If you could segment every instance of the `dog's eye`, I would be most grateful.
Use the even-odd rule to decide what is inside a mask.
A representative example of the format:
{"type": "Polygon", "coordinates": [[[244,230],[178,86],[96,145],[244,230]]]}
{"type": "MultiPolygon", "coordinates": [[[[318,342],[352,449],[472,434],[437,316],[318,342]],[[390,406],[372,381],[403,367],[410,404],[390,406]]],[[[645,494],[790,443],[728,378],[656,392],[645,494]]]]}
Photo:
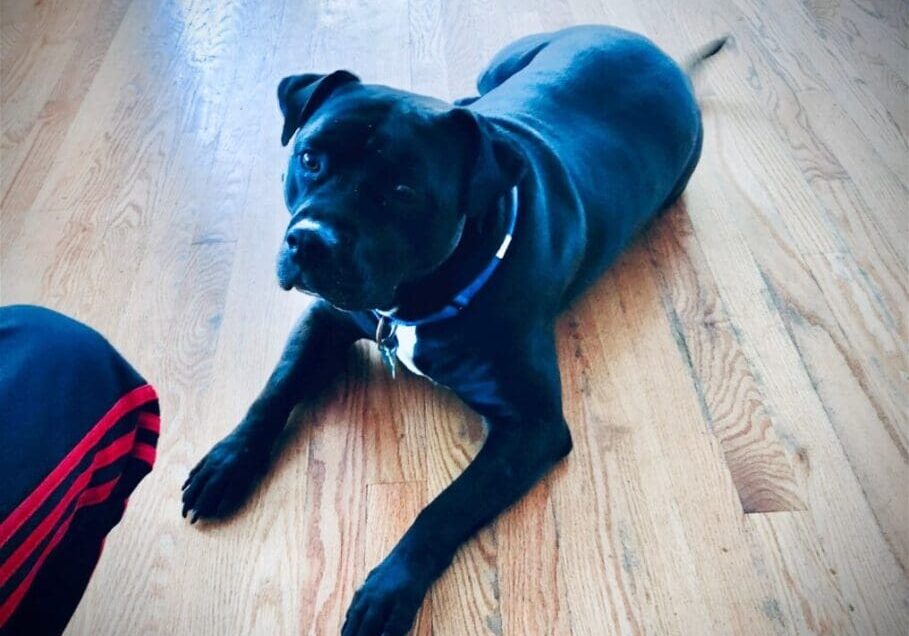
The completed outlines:
{"type": "Polygon", "coordinates": [[[416,202],[419,196],[416,190],[404,184],[398,184],[393,188],[394,195],[399,201],[408,202],[416,202]]]}
{"type": "Polygon", "coordinates": [[[319,161],[312,153],[308,152],[303,152],[300,156],[300,161],[303,167],[307,170],[311,172],[318,172],[321,166],[319,161]]]}

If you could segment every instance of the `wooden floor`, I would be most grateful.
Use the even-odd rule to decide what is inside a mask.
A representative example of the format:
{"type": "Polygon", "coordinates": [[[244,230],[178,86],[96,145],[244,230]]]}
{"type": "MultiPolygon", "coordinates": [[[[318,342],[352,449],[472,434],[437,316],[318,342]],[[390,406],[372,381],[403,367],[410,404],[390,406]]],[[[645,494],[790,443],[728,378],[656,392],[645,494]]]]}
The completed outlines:
{"type": "Polygon", "coordinates": [[[319,410],[302,414],[272,475],[236,520],[217,526],[191,527],[179,517],[179,484],[202,454],[237,422],[274,363],[289,327],[308,300],[279,290],[272,267],[285,221],[280,184],[285,158],[274,94],[277,80],[288,73],[349,68],[367,80],[450,98],[472,93],[473,79],[497,48],[523,34],[584,22],[613,23],[646,33],[677,58],[722,32],[735,34],[735,48],[718,57],[698,80],[707,129],[703,158],[682,203],[657,222],[559,326],[566,411],[575,439],[575,452],[522,502],[466,547],[430,594],[416,631],[420,634],[906,634],[909,629],[909,451],[907,333],[909,222],[909,4],[904,0],[519,0],[488,2],[428,0],[218,0],[2,0],[2,224],[0,301],[44,303],[101,329],[159,389],[164,419],[158,465],[136,492],[67,633],[73,635],[335,634],[354,589],[425,503],[463,468],[481,444],[482,427],[453,397],[412,376],[391,381],[367,345],[350,358],[350,380],[319,410]]]}

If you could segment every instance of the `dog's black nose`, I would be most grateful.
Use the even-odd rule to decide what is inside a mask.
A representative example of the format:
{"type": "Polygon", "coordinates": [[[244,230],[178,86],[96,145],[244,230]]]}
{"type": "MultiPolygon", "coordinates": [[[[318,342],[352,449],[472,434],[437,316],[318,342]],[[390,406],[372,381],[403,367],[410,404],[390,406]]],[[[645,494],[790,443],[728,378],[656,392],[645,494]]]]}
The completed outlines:
{"type": "Polygon", "coordinates": [[[287,248],[295,259],[304,259],[311,262],[317,261],[328,256],[330,249],[338,243],[338,238],[336,232],[322,224],[309,221],[303,221],[290,228],[285,237],[287,248]]]}
{"type": "Polygon", "coordinates": [[[314,230],[294,228],[289,231],[286,236],[286,240],[287,246],[294,258],[306,257],[310,261],[327,252],[327,246],[318,233],[314,230]]]}

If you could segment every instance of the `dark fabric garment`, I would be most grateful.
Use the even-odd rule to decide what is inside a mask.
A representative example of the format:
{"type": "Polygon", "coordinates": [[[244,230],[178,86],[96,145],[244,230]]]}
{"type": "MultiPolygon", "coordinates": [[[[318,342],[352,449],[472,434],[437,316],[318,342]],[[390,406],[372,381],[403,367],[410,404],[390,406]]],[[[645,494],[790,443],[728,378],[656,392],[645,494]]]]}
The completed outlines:
{"type": "Polygon", "coordinates": [[[101,335],[80,323],[50,310],[31,306],[0,307],[0,525],[0,634],[60,634],[79,602],[102,549],[104,538],[122,517],[128,496],[153,466],[160,415],[155,391],[101,335]]]}

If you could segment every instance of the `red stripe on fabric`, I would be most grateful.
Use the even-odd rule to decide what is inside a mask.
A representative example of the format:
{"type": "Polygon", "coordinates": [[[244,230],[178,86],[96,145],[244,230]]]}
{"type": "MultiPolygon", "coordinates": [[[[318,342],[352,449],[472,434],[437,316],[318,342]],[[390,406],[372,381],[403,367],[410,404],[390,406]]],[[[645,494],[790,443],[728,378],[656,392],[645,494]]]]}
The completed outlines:
{"type": "Polygon", "coordinates": [[[138,425],[139,427],[150,431],[157,434],[160,433],[160,416],[153,413],[144,412],[139,414],[138,419],[138,425]]]}
{"type": "Polygon", "coordinates": [[[27,592],[44,562],[66,534],[77,510],[88,505],[102,503],[105,499],[100,497],[102,490],[109,496],[119,478],[117,478],[97,487],[86,490],[78,500],[72,514],[59,527],[27,575],[19,585],[0,606],[0,629],[8,620],[27,592]]]}
{"type": "Polygon", "coordinates": [[[113,490],[119,481],[119,477],[112,479],[105,483],[85,490],[80,499],[80,506],[87,506],[100,504],[110,497],[113,490]]]}
{"type": "Polygon", "coordinates": [[[144,462],[150,466],[148,467],[153,467],[156,457],[156,448],[150,444],[142,442],[140,442],[135,445],[132,456],[144,462]]]}
{"type": "Polygon", "coordinates": [[[154,388],[146,384],[134,389],[119,399],[111,408],[48,475],[0,524],[0,547],[2,547],[66,478],[88,453],[114,425],[126,415],[137,408],[157,399],[154,388]]]}
{"type": "Polygon", "coordinates": [[[85,488],[92,478],[94,472],[112,463],[130,452],[134,447],[134,442],[136,431],[133,429],[97,452],[90,465],[74,481],[65,495],[56,505],[53,509],[16,549],[8,559],[0,565],[0,586],[5,585],[11,577],[31,555],[40,543],[59,523],[72,500],[79,496],[84,496],[85,488]]]}

